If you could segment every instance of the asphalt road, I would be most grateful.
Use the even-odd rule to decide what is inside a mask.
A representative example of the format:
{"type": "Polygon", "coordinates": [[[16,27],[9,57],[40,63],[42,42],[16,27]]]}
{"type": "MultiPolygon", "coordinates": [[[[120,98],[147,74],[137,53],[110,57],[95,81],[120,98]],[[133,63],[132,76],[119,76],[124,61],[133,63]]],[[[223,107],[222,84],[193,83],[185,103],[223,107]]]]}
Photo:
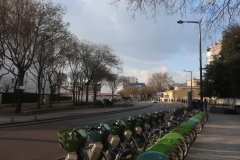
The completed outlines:
{"type": "Polygon", "coordinates": [[[59,130],[67,128],[71,128],[83,126],[88,124],[95,123],[112,119],[116,119],[124,116],[128,116],[146,112],[152,112],[166,107],[166,104],[154,104],[153,106],[140,110],[129,111],[120,113],[98,116],[90,117],[61,121],[48,123],[31,125],[22,126],[7,128],[0,129],[0,145],[1,143],[0,152],[0,160],[11,160],[15,159],[22,160],[56,160],[62,157],[66,156],[67,152],[60,148],[58,142],[58,138],[57,134],[59,130]]]}

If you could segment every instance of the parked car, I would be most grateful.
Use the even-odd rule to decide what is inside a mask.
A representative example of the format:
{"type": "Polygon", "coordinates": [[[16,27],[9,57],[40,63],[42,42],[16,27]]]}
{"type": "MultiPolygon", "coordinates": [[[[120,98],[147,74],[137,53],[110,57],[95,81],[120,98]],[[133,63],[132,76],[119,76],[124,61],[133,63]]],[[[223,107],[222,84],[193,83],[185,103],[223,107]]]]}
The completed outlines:
{"type": "Polygon", "coordinates": [[[233,105],[236,106],[240,106],[240,102],[237,102],[233,105]]]}
{"type": "Polygon", "coordinates": [[[157,100],[152,100],[152,103],[158,103],[157,100]]]}

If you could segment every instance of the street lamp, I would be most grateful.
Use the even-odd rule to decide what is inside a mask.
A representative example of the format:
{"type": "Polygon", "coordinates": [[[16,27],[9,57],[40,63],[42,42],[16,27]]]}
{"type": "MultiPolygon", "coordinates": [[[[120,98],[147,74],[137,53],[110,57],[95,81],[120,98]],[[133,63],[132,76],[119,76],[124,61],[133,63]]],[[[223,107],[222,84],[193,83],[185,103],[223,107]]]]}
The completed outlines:
{"type": "Polygon", "coordinates": [[[190,72],[191,74],[191,97],[193,92],[192,87],[192,71],[182,70],[185,72],[190,72]]]}
{"type": "MultiPolygon", "coordinates": [[[[201,21],[203,20],[197,21],[184,21],[180,20],[176,22],[179,24],[188,23],[197,23],[199,27],[199,55],[200,69],[199,67],[200,71],[200,98],[201,102],[203,102],[202,89],[203,91],[202,87],[203,89],[202,76],[202,55],[201,51],[202,53],[201,46],[201,21]]],[[[202,106],[202,103],[201,104],[202,106]]]]}

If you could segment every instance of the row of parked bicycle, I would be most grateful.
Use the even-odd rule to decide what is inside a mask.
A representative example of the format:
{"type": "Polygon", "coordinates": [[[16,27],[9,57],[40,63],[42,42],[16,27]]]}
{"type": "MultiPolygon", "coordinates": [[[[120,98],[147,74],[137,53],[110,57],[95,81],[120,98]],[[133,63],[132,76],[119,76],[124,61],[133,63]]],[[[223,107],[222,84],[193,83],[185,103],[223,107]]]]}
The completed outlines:
{"type": "Polygon", "coordinates": [[[70,129],[65,129],[58,132],[60,147],[69,152],[65,159],[66,160],[183,160],[187,155],[190,147],[197,138],[197,134],[201,132],[204,125],[208,118],[208,114],[206,112],[202,112],[198,110],[194,110],[190,112],[186,112],[185,108],[175,108],[168,111],[158,111],[150,113],[145,113],[128,117],[122,117],[118,119],[91,125],[85,127],[70,129]],[[166,112],[170,114],[170,116],[166,116],[166,112]]]}

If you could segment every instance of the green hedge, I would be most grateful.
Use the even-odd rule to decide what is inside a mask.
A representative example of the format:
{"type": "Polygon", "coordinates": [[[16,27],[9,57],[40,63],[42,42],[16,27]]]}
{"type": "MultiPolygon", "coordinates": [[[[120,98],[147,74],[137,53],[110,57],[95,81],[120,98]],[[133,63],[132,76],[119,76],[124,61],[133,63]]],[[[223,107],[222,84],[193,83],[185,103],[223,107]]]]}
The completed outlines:
{"type": "MultiPolygon", "coordinates": [[[[38,94],[34,93],[23,93],[22,98],[22,103],[30,103],[37,102],[38,96],[38,94]]],[[[2,93],[2,104],[6,104],[13,103],[13,101],[14,93],[2,93]]],[[[16,96],[15,99],[15,104],[17,100],[16,101],[16,96]]]]}
{"type": "Polygon", "coordinates": [[[74,102],[74,105],[77,106],[82,106],[90,104],[89,103],[82,101],[78,101],[74,102]]]}
{"type": "MultiPolygon", "coordinates": [[[[23,93],[22,98],[22,103],[33,103],[37,102],[38,98],[38,94],[36,93],[23,93]]],[[[9,104],[13,103],[13,99],[14,95],[13,93],[2,93],[2,104],[9,104]]],[[[65,101],[70,100],[73,98],[71,97],[60,97],[60,101],[65,101]]],[[[53,101],[57,101],[58,100],[58,96],[57,95],[53,95],[53,101]]],[[[17,101],[16,96],[15,98],[15,104],[17,101]]],[[[47,93],[46,95],[48,95],[47,93]]]]}

